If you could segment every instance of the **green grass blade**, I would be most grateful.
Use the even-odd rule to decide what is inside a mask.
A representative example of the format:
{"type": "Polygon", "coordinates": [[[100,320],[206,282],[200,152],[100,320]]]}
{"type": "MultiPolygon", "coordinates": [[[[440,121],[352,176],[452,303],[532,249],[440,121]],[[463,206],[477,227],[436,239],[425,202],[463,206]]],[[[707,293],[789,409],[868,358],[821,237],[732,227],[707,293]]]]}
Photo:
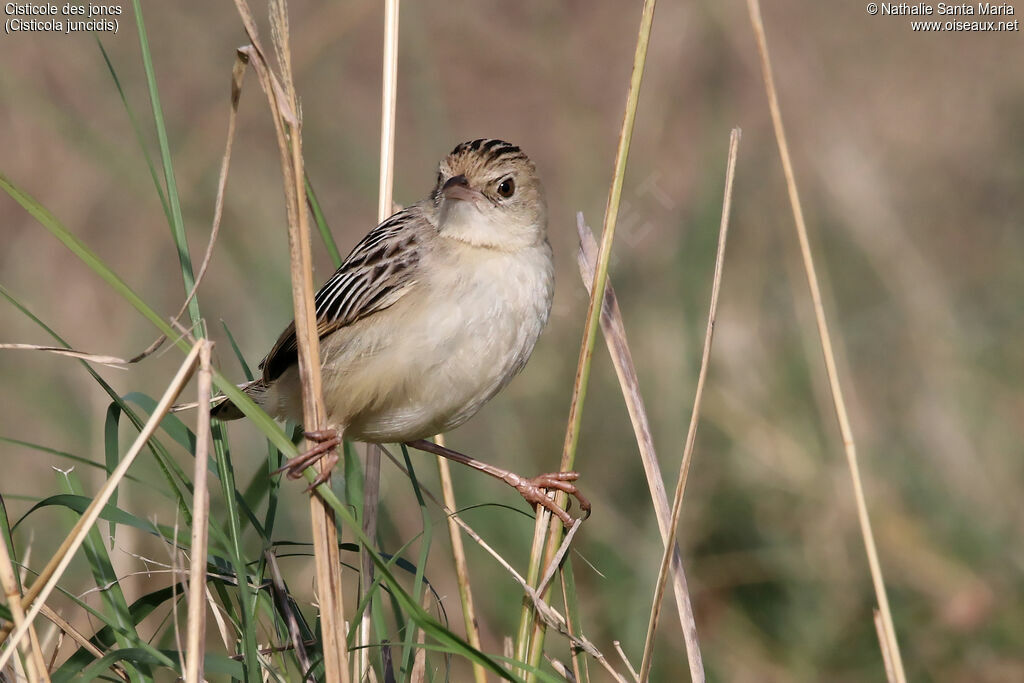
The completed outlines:
{"type": "Polygon", "coordinates": [[[229,554],[238,582],[239,619],[242,637],[240,644],[246,681],[261,681],[261,670],[258,662],[257,625],[255,621],[256,611],[256,596],[248,580],[248,573],[242,545],[242,533],[236,496],[234,472],[229,453],[224,446],[223,436],[219,434],[223,427],[215,420],[213,426],[213,448],[226,509],[225,516],[228,526],[229,554]]]}
{"type": "MultiPolygon", "coordinates": [[[[106,615],[93,608],[77,596],[58,587],[64,596],[104,625],[90,640],[102,650],[109,648],[114,644],[118,628],[110,623],[106,615]]],[[[172,598],[172,588],[165,587],[136,599],[129,608],[130,619],[136,625],[140,624],[151,614],[172,598]]],[[[65,683],[76,678],[85,667],[97,659],[83,648],[79,648],[55,671],[51,673],[51,683],[65,683]]],[[[157,650],[144,641],[138,640],[133,648],[147,653],[145,658],[149,663],[156,662],[161,666],[171,666],[176,670],[176,663],[167,659],[157,650]]],[[[115,677],[110,680],[121,680],[115,677]]]]}
{"type": "Polygon", "coordinates": [[[128,116],[140,148],[143,154],[153,182],[169,224],[173,221],[171,210],[167,198],[161,185],[151,156],[148,151],[146,143],[137,119],[128,101],[116,71],[102,42],[97,32],[94,37],[102,55],[128,116]]]}
{"type": "MultiPolygon", "coordinates": [[[[119,418],[121,411],[116,403],[112,403],[108,405],[104,423],[104,448],[105,468],[108,477],[113,474],[120,460],[119,437],[119,418]]],[[[116,522],[109,522],[109,537],[112,548],[116,534],[116,522]]],[[[115,489],[109,500],[110,505],[116,507],[118,501],[119,489],[115,489]]]]}
{"type": "MultiPolygon", "coordinates": [[[[100,519],[106,520],[133,527],[162,538],[168,542],[174,543],[178,542],[170,528],[156,525],[149,521],[136,516],[122,509],[108,504],[101,509],[100,519]]],[[[92,502],[91,497],[77,493],[64,493],[47,497],[37,502],[16,521],[12,528],[15,530],[35,512],[50,507],[58,506],[66,508],[79,515],[83,514],[92,502]]]]}
{"type": "MultiPolygon", "coordinates": [[[[71,251],[124,298],[182,351],[188,352],[191,347],[187,340],[176,333],[166,321],[150,307],[111,269],[87,246],[64,226],[36,200],[8,180],[4,175],[0,173],[0,187],[21,205],[71,251]]],[[[295,447],[278,425],[246,395],[216,369],[213,374],[214,383],[277,448],[290,457],[297,454],[295,447]]]]}
{"type": "MultiPolygon", "coordinates": [[[[0,174],[0,187],[6,192],[80,259],[88,267],[100,276],[108,284],[171,339],[177,339],[177,335],[164,319],[152,309],[87,246],[36,200],[11,182],[5,175],[0,174]]],[[[188,350],[190,345],[184,340],[178,338],[177,345],[184,350],[188,350]]]]}
{"type": "MultiPolygon", "coordinates": [[[[17,562],[17,555],[14,545],[12,535],[12,529],[10,525],[3,494],[0,492],[0,542],[5,543],[12,562],[17,562]]],[[[22,590],[20,579],[17,572],[15,572],[15,580],[18,590],[22,590]]],[[[13,621],[8,610],[3,618],[10,621],[13,621]]]]}
{"type": "Polygon", "coordinates": [[[174,651],[160,651],[137,648],[126,648],[113,650],[83,670],[70,681],[91,681],[105,674],[112,665],[118,662],[130,662],[137,665],[141,664],[168,667],[180,675],[181,673],[176,660],[178,653],[174,651]]]}
{"type": "MultiPolygon", "coordinates": [[[[432,539],[433,524],[430,519],[425,500],[420,489],[413,465],[406,446],[401,443],[401,448],[409,476],[420,510],[422,529],[422,539],[420,545],[420,553],[413,585],[413,598],[422,605],[424,574],[432,539]]],[[[407,676],[411,675],[415,650],[415,640],[416,628],[408,623],[403,643],[402,672],[407,676]]]]}
{"type": "Polygon", "coordinates": [[[339,267],[342,262],[342,258],[328,225],[313,187],[307,174],[305,178],[305,187],[307,200],[311,209],[311,212],[322,239],[335,268],[339,267]]]}
{"type": "MultiPolygon", "coordinates": [[[[581,623],[571,554],[568,554],[562,567],[561,572],[564,600],[566,607],[566,618],[571,625],[575,633],[579,633],[581,623]]],[[[579,672],[578,683],[589,683],[589,676],[587,655],[583,650],[573,649],[572,654],[574,662],[574,670],[579,672]]]]}
{"type": "MultiPolygon", "coordinates": [[[[178,253],[186,294],[192,290],[195,282],[191,259],[188,248],[181,208],[169,147],[167,134],[151,55],[140,0],[133,0],[142,58],[148,86],[165,178],[168,202],[171,210],[171,226],[172,234],[178,253]]],[[[203,335],[200,312],[197,296],[193,296],[188,303],[189,314],[195,334],[203,335]]]]}

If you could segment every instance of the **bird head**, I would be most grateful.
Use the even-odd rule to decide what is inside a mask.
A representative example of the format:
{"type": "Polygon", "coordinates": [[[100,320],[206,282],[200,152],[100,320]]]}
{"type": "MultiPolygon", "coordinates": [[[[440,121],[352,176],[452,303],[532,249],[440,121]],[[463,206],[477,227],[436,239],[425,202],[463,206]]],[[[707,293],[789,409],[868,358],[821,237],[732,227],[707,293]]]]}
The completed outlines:
{"type": "Polygon", "coordinates": [[[479,246],[504,250],[514,250],[542,243],[546,238],[547,211],[543,190],[534,165],[518,146],[496,139],[478,139],[458,145],[440,164],[435,187],[432,195],[440,235],[479,246]]]}

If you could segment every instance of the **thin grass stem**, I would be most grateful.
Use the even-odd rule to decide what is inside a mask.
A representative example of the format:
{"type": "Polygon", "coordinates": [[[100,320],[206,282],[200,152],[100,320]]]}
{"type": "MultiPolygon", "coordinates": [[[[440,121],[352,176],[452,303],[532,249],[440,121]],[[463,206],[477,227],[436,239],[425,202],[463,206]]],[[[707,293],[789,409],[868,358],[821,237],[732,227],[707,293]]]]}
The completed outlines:
{"type": "Polygon", "coordinates": [[[831,337],[825,315],[820,287],[809,242],[808,232],[802,209],[776,91],[759,0],[746,0],[759,52],[768,102],[785,177],[803,262],[808,282],[833,403],[850,472],[858,519],[868,561],[870,572],[887,645],[882,648],[884,658],[887,651],[896,683],[905,683],[906,677],[891,612],[862,484],[855,442],[846,407],[835,359],[831,337]]]}
{"type": "MultiPolygon", "coordinates": [[[[0,587],[3,591],[15,627],[19,628],[25,623],[25,614],[22,604],[22,597],[14,567],[7,545],[6,539],[0,538],[0,587]]],[[[22,648],[25,671],[29,680],[33,681],[42,680],[49,681],[47,668],[36,638],[32,637],[22,644],[22,648]]],[[[34,626],[31,631],[34,636],[34,626]]]]}
{"type": "MultiPolygon", "coordinates": [[[[385,6],[382,84],[379,190],[378,195],[378,223],[382,223],[392,214],[396,115],[399,16],[399,0],[386,0],[385,6]]],[[[370,446],[366,455],[364,501],[370,501],[373,505],[364,504],[364,524],[371,525],[375,531],[379,501],[380,467],[380,449],[370,446]]],[[[371,618],[372,606],[364,614],[358,626],[358,641],[360,646],[356,676],[357,680],[362,680],[369,665],[369,647],[372,628],[371,618]]],[[[364,557],[361,579],[364,590],[372,584],[372,562],[364,557]]],[[[368,533],[369,528],[364,527],[368,537],[374,539],[376,533],[368,533]]]]}
{"type": "MultiPolygon", "coordinates": [[[[191,292],[195,284],[195,279],[185,231],[184,223],[169,146],[168,138],[151,55],[140,0],[132,0],[135,14],[141,52],[151,103],[166,185],[167,198],[171,211],[171,226],[172,234],[178,253],[183,279],[185,291],[191,292]]],[[[202,335],[201,317],[197,298],[193,296],[189,301],[188,306],[192,327],[202,335]]]]}
{"type": "MultiPolygon", "coordinates": [[[[210,410],[199,409],[197,413],[196,444],[193,478],[193,517],[190,552],[185,678],[186,683],[200,683],[204,680],[203,669],[205,650],[206,618],[206,584],[208,548],[208,531],[210,498],[208,484],[210,429],[210,410]]],[[[210,344],[202,343],[199,357],[198,394],[197,400],[200,406],[207,405],[211,395],[212,377],[211,373],[210,344]]]]}
{"type": "MultiPolygon", "coordinates": [[[[468,640],[472,646],[480,650],[481,644],[464,545],[457,521],[454,515],[448,515],[446,519],[448,526],[453,560],[455,567],[464,623],[468,640]]],[[[438,455],[437,459],[444,507],[450,510],[458,510],[454,492],[449,460],[438,455]]],[[[473,669],[475,683],[486,683],[486,672],[481,665],[474,663],[473,669]]],[[[440,445],[444,445],[443,435],[438,435],[434,441],[440,445]]]]}
{"type": "MultiPolygon", "coordinates": [[[[663,595],[676,542],[676,537],[683,496],[692,460],[700,411],[710,358],[724,263],[740,133],[740,129],[736,128],[731,131],[722,211],[707,323],[701,361],[693,405],[678,479],[673,499],[672,513],[652,603],[640,672],[640,679],[642,683],[648,680],[652,663],[653,650],[663,595]]],[[[704,673],[702,668],[695,670],[691,658],[691,676],[695,681],[703,679],[704,673]]],[[[687,644],[690,649],[690,631],[684,630],[687,644]]],[[[692,636],[696,647],[695,627],[692,636]]]]}

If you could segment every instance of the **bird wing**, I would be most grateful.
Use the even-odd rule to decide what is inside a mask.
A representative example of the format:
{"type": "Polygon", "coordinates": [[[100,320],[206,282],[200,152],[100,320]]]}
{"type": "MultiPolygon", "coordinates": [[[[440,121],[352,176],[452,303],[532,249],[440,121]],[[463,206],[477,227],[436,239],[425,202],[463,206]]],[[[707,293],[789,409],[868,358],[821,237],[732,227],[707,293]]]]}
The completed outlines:
{"type": "MultiPolygon", "coordinates": [[[[333,332],[393,305],[414,286],[421,252],[418,246],[424,228],[430,227],[423,215],[411,208],[397,213],[376,227],[360,241],[333,275],[320,289],[315,296],[315,305],[318,337],[322,339],[333,332]]],[[[273,347],[261,364],[264,381],[268,383],[281,375],[288,367],[297,362],[297,339],[294,320],[282,333],[273,347]]]]}

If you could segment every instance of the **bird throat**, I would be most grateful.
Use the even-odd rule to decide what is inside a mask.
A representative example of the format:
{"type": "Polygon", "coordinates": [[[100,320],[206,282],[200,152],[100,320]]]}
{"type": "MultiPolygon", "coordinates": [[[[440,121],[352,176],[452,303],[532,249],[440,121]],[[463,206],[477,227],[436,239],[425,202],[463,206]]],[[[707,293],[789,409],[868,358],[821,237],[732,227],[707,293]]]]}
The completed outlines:
{"type": "Polygon", "coordinates": [[[444,237],[461,241],[474,246],[497,249],[504,249],[503,238],[507,233],[503,212],[497,207],[489,205],[480,206],[481,203],[486,204],[486,200],[468,201],[449,198],[442,203],[438,218],[438,231],[444,237]]]}

